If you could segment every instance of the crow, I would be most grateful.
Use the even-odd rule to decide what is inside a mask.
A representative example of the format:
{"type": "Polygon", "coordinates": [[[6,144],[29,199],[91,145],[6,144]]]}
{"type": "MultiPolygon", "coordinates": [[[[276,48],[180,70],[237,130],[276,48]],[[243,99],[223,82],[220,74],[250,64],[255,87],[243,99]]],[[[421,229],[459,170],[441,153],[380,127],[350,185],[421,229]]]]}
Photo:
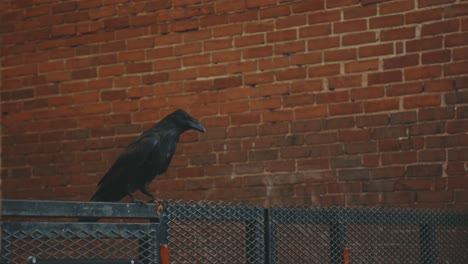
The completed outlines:
{"type": "MultiPolygon", "coordinates": [[[[160,175],[166,171],[171,161],[181,134],[186,131],[192,129],[205,133],[206,130],[202,124],[182,109],[178,109],[161,120],[151,128],[144,132],[124,150],[104,176],[99,180],[97,192],[92,196],[91,201],[116,202],[127,196],[131,197],[132,202],[143,203],[137,199],[133,194],[135,191],[139,190],[154,202],[157,198],[148,190],[148,186],[156,176],[160,175]]],[[[82,218],[78,220],[82,222],[93,221],[97,221],[97,218],[82,218]]]]}

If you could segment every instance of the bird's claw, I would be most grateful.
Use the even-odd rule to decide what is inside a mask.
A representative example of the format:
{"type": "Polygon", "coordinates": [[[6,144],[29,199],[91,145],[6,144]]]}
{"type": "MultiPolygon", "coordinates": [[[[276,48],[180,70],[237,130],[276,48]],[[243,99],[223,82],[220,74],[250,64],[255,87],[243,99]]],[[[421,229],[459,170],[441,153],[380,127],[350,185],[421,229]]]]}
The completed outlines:
{"type": "Polygon", "coordinates": [[[157,199],[153,199],[155,200],[152,200],[152,204],[153,203],[157,206],[156,213],[158,215],[160,215],[163,211],[165,209],[166,205],[165,201],[157,199]]]}
{"type": "Polygon", "coordinates": [[[141,206],[145,206],[147,203],[141,200],[135,199],[133,199],[132,202],[136,204],[141,206]]]}

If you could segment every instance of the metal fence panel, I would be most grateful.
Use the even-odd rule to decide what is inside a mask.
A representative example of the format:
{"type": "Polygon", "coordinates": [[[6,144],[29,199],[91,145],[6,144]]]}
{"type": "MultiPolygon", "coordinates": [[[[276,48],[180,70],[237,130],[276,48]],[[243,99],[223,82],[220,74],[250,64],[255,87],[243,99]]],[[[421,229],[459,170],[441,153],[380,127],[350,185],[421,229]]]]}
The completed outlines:
{"type": "Polygon", "coordinates": [[[2,227],[2,263],[26,263],[29,257],[45,260],[65,260],[69,259],[96,260],[116,259],[125,260],[131,259],[143,263],[158,263],[158,224],[146,223],[139,224],[105,223],[73,223],[51,222],[3,222],[2,227]]]}
{"type": "Polygon", "coordinates": [[[466,214],[458,214],[439,211],[408,209],[401,210],[395,209],[328,208],[321,208],[299,207],[281,208],[271,208],[269,214],[269,263],[343,263],[346,253],[350,263],[468,263],[468,218],[466,214]]]}
{"type": "Polygon", "coordinates": [[[85,264],[92,260],[101,263],[120,263],[124,260],[131,260],[135,263],[160,263],[160,244],[169,244],[170,263],[328,263],[357,263],[419,263],[423,264],[446,263],[468,263],[468,214],[444,211],[409,209],[355,208],[329,207],[278,207],[266,208],[257,206],[211,202],[169,202],[162,215],[155,215],[155,205],[141,206],[132,204],[92,203],[38,201],[10,201],[3,204],[2,212],[8,221],[2,223],[2,249],[0,262],[9,264],[26,263],[29,257],[35,257],[38,263],[56,263],[85,264]],[[74,218],[83,216],[92,217],[149,219],[150,223],[97,223],[30,221],[20,221],[14,216],[33,218],[74,218]]]}
{"type": "Polygon", "coordinates": [[[171,263],[264,263],[265,248],[264,243],[264,209],[259,207],[205,202],[179,202],[170,205],[168,209],[169,231],[169,237],[171,252],[171,263]]]}

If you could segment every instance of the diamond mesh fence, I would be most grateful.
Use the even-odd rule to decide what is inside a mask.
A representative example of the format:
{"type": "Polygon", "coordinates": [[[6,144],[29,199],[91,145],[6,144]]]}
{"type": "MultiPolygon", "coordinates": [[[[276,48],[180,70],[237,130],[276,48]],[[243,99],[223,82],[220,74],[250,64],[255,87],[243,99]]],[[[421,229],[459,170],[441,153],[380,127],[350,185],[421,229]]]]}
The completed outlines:
{"type": "Polygon", "coordinates": [[[171,252],[171,263],[264,263],[265,248],[264,243],[264,209],[259,207],[251,206],[244,206],[210,202],[196,202],[182,203],[178,202],[169,206],[168,211],[169,237],[171,252]]]}
{"type": "Polygon", "coordinates": [[[394,209],[321,208],[292,207],[290,208],[273,208],[269,210],[269,257],[269,263],[461,263],[468,263],[468,216],[464,214],[411,209],[398,210],[394,209]]]}
{"type": "Polygon", "coordinates": [[[157,225],[151,224],[94,223],[88,224],[46,222],[5,222],[2,226],[2,263],[26,263],[32,259],[37,260],[69,260],[73,259],[98,261],[103,260],[131,260],[135,263],[157,263],[158,255],[157,240],[158,236],[157,225]]]}
{"type": "MultiPolygon", "coordinates": [[[[160,258],[160,244],[169,244],[170,263],[346,263],[468,263],[468,214],[445,211],[406,209],[295,207],[279,207],[265,208],[257,206],[211,202],[191,202],[171,201],[158,221],[146,223],[100,223],[10,221],[2,222],[1,256],[0,263],[26,263],[32,258],[49,261],[41,263],[133,263],[155,263],[168,264],[160,258]],[[75,262],[71,260],[90,260],[90,262],[75,262]]],[[[153,206],[149,212],[140,214],[150,216],[154,214],[153,206]]],[[[24,208],[34,208],[33,204],[25,204],[24,208]]],[[[137,218],[137,213],[132,212],[131,216],[137,218]]],[[[34,211],[25,215],[33,217],[34,211]]],[[[115,203],[115,207],[126,207],[115,203]]],[[[67,214],[62,217],[73,217],[67,214]]]]}

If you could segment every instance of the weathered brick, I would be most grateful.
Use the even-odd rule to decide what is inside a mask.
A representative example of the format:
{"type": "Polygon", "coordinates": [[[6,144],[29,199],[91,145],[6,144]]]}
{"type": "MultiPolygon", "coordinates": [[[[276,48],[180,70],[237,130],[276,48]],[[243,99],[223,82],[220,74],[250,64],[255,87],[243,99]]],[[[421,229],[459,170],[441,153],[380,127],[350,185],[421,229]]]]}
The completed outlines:
{"type": "Polygon", "coordinates": [[[409,165],[406,170],[405,175],[407,177],[441,177],[442,175],[442,165],[436,164],[430,164],[428,165],[409,165]]]}

